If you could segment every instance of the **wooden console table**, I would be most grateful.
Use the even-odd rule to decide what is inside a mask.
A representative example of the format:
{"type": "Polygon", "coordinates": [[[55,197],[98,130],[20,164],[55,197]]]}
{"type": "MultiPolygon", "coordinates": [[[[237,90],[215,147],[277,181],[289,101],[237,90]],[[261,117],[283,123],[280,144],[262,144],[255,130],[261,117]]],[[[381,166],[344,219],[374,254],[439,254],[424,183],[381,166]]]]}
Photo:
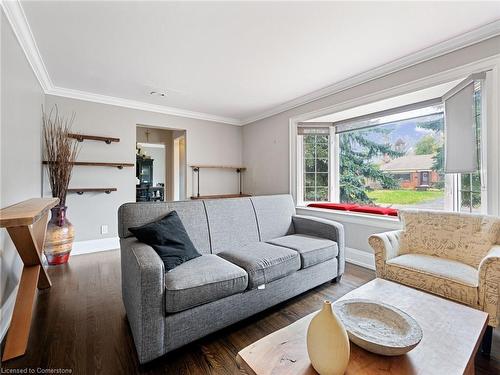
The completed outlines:
{"type": "Polygon", "coordinates": [[[51,287],[51,282],[42,264],[41,259],[50,209],[58,204],[59,198],[36,198],[27,200],[0,210],[0,228],[6,228],[24,264],[19,285],[16,300],[3,354],[2,360],[5,361],[22,355],[26,352],[33,310],[33,306],[37,289],[45,289],[51,287]]]}

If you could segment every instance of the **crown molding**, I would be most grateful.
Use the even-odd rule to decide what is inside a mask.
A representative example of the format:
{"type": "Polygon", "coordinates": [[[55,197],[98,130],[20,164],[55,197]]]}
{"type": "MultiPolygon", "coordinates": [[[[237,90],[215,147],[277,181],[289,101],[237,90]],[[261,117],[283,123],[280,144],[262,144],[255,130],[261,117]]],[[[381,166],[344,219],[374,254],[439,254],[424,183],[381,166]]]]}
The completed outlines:
{"type": "Polygon", "coordinates": [[[500,35],[500,19],[492,22],[470,31],[434,45],[373,69],[369,70],[305,95],[299,97],[272,108],[257,115],[248,117],[241,120],[242,125],[250,124],[257,121],[286,111],[322,98],[354,87],[424,62],[466,47],[496,36],[500,35]]]}
{"type": "Polygon", "coordinates": [[[269,117],[325,97],[354,87],[429,60],[452,52],[496,36],[500,35],[500,20],[495,21],[417,52],[336,83],[286,102],[261,113],[241,119],[231,118],[210,114],[186,110],[179,108],[157,105],[144,102],[54,86],[44,63],[23,9],[19,0],[1,0],[1,6],[41,86],[46,94],[141,110],[167,114],[177,116],[241,126],[269,117]]]}
{"type": "Polygon", "coordinates": [[[220,116],[204,113],[186,110],[178,108],[152,104],[144,102],[92,93],[83,91],[58,87],[54,87],[44,91],[47,95],[51,95],[98,103],[123,107],[133,109],[159,113],[176,116],[202,120],[240,126],[242,125],[241,121],[237,119],[220,116]]]}
{"type": "Polygon", "coordinates": [[[19,1],[20,0],[1,0],[1,6],[11,26],[18,40],[21,47],[24,52],[31,67],[41,86],[44,91],[54,86],[53,85],[36,43],[32,32],[23,9],[19,1]]]}

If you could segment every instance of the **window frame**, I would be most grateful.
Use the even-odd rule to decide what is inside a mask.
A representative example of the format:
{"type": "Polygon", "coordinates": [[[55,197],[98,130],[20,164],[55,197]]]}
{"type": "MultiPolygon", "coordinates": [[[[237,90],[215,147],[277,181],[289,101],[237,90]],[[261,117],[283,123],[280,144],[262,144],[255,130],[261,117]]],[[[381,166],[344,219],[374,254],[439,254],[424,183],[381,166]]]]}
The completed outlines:
{"type": "MultiPolygon", "coordinates": [[[[297,162],[297,176],[301,176],[301,184],[297,183],[297,196],[301,198],[300,201],[310,203],[317,202],[326,202],[331,201],[332,196],[332,192],[331,188],[333,180],[332,179],[332,174],[334,173],[331,162],[328,163],[328,187],[327,185],[328,193],[328,201],[307,201],[303,199],[306,186],[304,181],[306,172],[304,162],[304,143],[303,139],[304,135],[296,134],[296,147],[297,145],[296,153],[297,157],[301,157],[301,162],[297,162]]],[[[328,136],[328,161],[332,160],[332,148],[334,147],[332,138],[332,134],[335,135],[335,133],[329,125],[327,126],[320,124],[319,128],[320,127],[328,128],[329,133],[328,136]]],[[[302,124],[301,127],[306,127],[317,128],[319,124],[313,123],[308,124],[302,124]]]]}

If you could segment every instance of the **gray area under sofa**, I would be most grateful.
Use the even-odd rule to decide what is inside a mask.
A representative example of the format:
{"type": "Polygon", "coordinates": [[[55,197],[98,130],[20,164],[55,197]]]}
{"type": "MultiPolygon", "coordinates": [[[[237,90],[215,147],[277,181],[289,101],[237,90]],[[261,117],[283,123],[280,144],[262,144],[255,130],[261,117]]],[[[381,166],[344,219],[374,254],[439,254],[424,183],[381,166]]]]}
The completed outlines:
{"type": "Polygon", "coordinates": [[[128,203],[121,206],[118,212],[118,221],[121,250],[122,286],[123,300],[140,362],[145,363],[175,349],[342,275],[344,271],[344,233],[342,225],[325,219],[296,215],[293,201],[290,195],[275,195],[230,199],[148,203],[128,203]],[[192,241],[202,256],[186,262],[166,273],[161,259],[151,247],[138,241],[127,229],[157,220],[173,210],[177,211],[192,241]]]}

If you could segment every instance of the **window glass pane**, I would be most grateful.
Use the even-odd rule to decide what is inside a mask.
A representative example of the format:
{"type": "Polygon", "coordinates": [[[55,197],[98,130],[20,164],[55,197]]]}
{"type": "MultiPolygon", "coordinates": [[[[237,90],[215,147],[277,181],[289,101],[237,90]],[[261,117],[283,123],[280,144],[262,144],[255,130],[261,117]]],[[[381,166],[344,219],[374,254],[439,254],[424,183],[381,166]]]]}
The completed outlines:
{"type": "Polygon", "coordinates": [[[303,140],[304,138],[304,143],[310,143],[314,144],[315,142],[316,136],[314,135],[304,135],[303,140]]]}
{"type": "Polygon", "coordinates": [[[313,187],[316,185],[315,180],[316,173],[306,173],[305,176],[305,186],[309,187],[313,187]]]}
{"type": "Polygon", "coordinates": [[[318,143],[316,146],[316,157],[321,158],[328,158],[329,155],[328,154],[329,147],[328,143],[318,143]]]}
{"type": "Polygon", "coordinates": [[[328,139],[329,139],[328,135],[317,135],[316,138],[317,143],[328,143],[328,139]]]}
{"type": "Polygon", "coordinates": [[[317,201],[316,196],[316,189],[314,188],[306,188],[305,191],[305,200],[308,201],[317,201]]]}
{"type": "Polygon", "coordinates": [[[444,209],[444,191],[443,150],[444,144],[443,113],[404,119],[370,128],[354,130],[339,134],[340,162],[340,201],[344,203],[355,203],[397,208],[413,208],[444,209]]]}
{"type": "Polygon", "coordinates": [[[303,158],[304,174],[303,178],[304,184],[304,201],[328,201],[329,197],[329,135],[308,135],[303,137],[303,158]]]}
{"type": "Polygon", "coordinates": [[[309,159],[309,158],[311,159],[315,158],[315,143],[305,143],[304,146],[304,158],[309,159]]]}
{"type": "Polygon", "coordinates": [[[315,172],[315,159],[305,159],[304,162],[304,166],[306,174],[308,172],[315,172]]]}
{"type": "Polygon", "coordinates": [[[480,173],[476,172],[471,174],[461,174],[460,179],[460,212],[468,212],[481,213],[481,186],[480,173]]]}
{"type": "MultiPolygon", "coordinates": [[[[472,173],[466,173],[460,174],[460,191],[459,195],[460,207],[460,212],[470,212],[481,213],[481,175],[479,171],[472,173]]],[[[474,90],[474,117],[478,142],[478,156],[481,152],[480,144],[481,134],[481,96],[480,83],[479,81],[475,83],[474,90]]],[[[479,163],[478,164],[481,169],[481,157],[478,158],[479,163]]]]}
{"type": "Polygon", "coordinates": [[[326,187],[318,187],[316,191],[316,200],[319,201],[328,201],[328,188],[326,187]]]}
{"type": "Polygon", "coordinates": [[[328,172],[328,159],[322,158],[324,159],[316,159],[316,172],[328,172]]]}
{"type": "Polygon", "coordinates": [[[328,173],[317,173],[316,184],[316,186],[321,187],[328,187],[328,173]]]}

